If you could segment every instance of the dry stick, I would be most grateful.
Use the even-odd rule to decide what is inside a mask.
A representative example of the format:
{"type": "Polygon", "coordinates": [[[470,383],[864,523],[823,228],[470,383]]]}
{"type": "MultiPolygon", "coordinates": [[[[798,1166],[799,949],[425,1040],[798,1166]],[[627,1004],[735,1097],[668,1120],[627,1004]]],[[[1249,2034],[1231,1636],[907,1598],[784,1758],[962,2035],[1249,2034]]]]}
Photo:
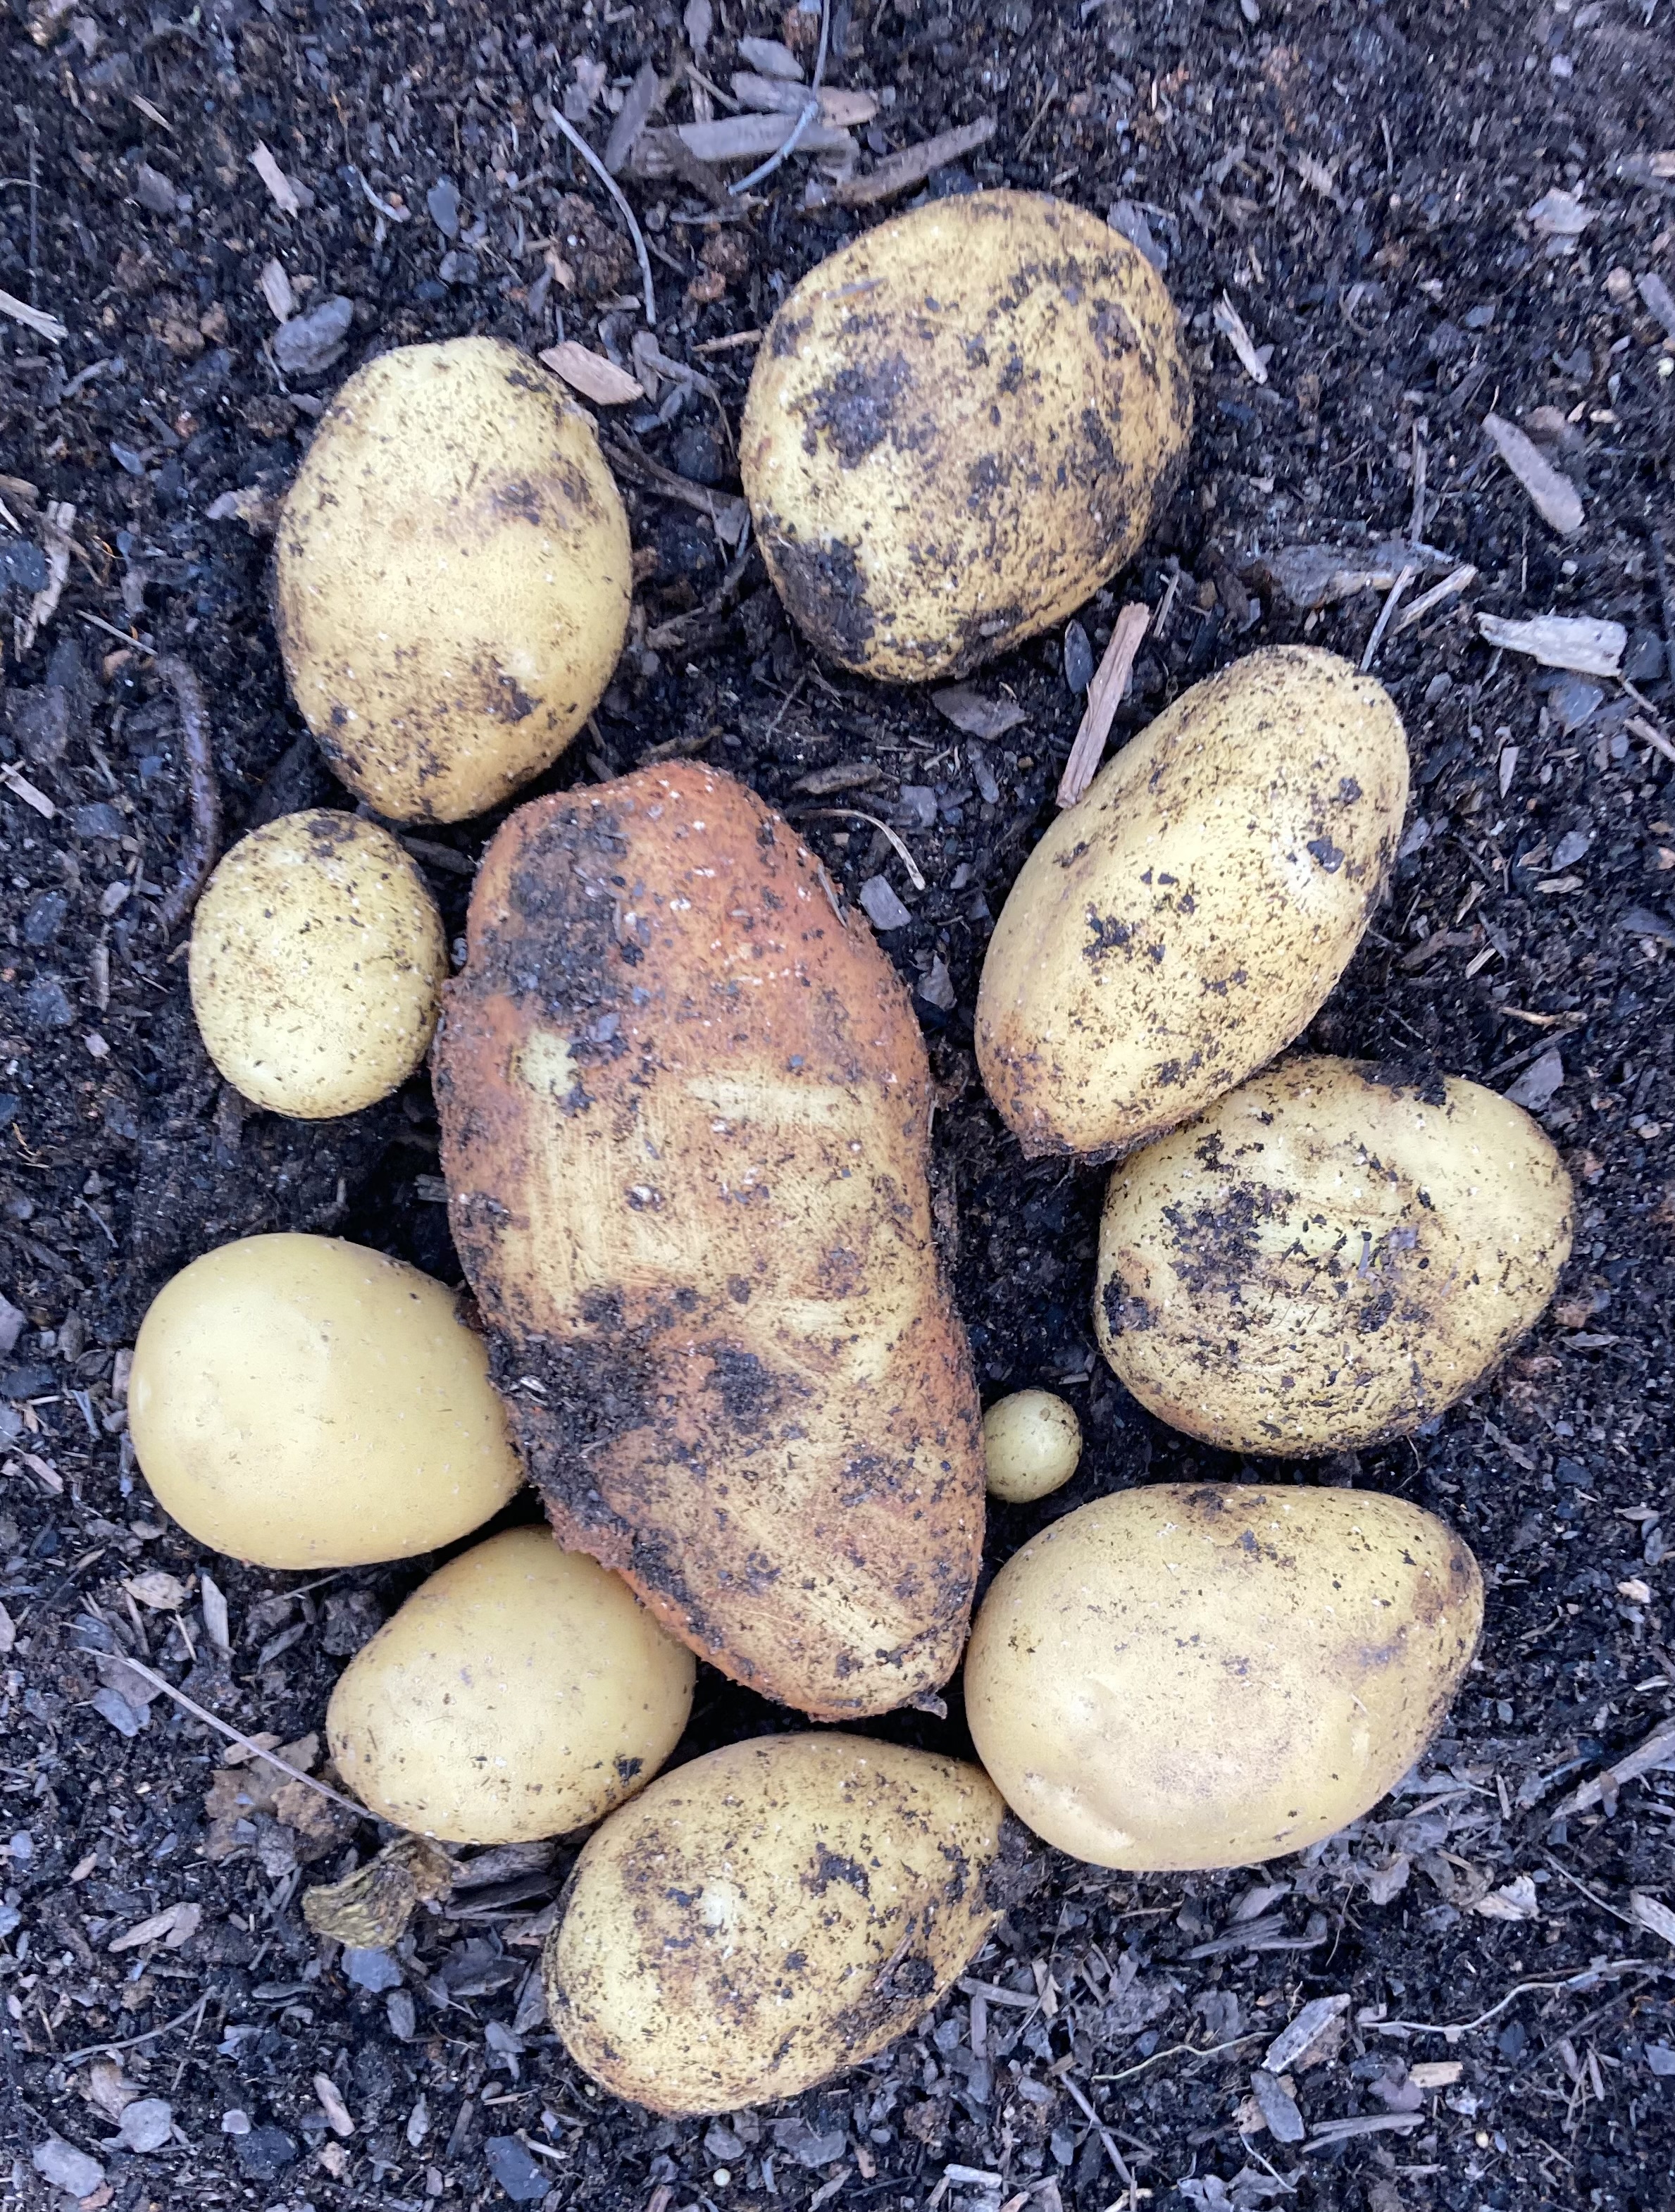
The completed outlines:
{"type": "Polygon", "coordinates": [[[135,2047],[161,2038],[196,2015],[201,2016],[209,2000],[207,1992],[192,2005],[158,2027],[123,2039],[100,2042],[55,2059],[53,2063],[65,2067],[73,2066],[87,2059],[135,2047]]]}
{"type": "Polygon", "coordinates": [[[1392,587],[1370,636],[1360,665],[1362,673],[1369,669],[1393,616],[1405,591],[1418,572],[1416,566],[1410,564],[1403,567],[1392,587]]]}
{"type": "Polygon", "coordinates": [[[774,173],[796,148],[819,112],[818,92],[822,82],[828,52],[831,0],[822,0],[821,21],[816,54],[809,94],[786,137],[774,153],[759,167],[728,187],[729,197],[738,198],[774,173]]]}
{"type": "Polygon", "coordinates": [[[1464,592],[1476,580],[1478,572],[1473,565],[1462,564],[1404,609],[1393,624],[1393,635],[1400,635],[1444,601],[1464,592]]]}
{"type": "Polygon", "coordinates": [[[895,830],[881,819],[862,811],[847,808],[812,808],[794,810],[794,818],[843,818],[865,822],[883,834],[902,860],[915,889],[924,891],[926,883],[908,848],[895,830]]]}
{"type": "Polygon", "coordinates": [[[1091,785],[1101,759],[1115,713],[1126,689],[1134,659],[1151,620],[1147,606],[1136,602],[1122,609],[1104,656],[1089,689],[1087,706],[1058,789],[1057,804],[1063,810],[1077,805],[1091,785]]]}
{"type": "Polygon", "coordinates": [[[1129,2193],[1132,2207],[1138,2203],[1134,2175],[1120,2153],[1108,2127],[1103,2123],[1078,2085],[1066,2075],[1060,2077],[1065,2087],[1097,2132],[1120,2182],[1129,2193]]]}
{"type": "Polygon", "coordinates": [[[365,1806],[357,1803],[300,1770],[221,1719],[153,1669],[125,1654],[120,1654],[122,1664],[185,1709],[197,1718],[257,1757],[353,1814],[359,1820],[374,1818],[365,1806]]]}
{"type": "Polygon", "coordinates": [[[163,656],[155,665],[173,690],[179,709],[190,779],[191,827],[177,885],[158,909],[158,921],[162,935],[169,935],[188,918],[213,869],[221,846],[222,801],[214,762],[207,711],[201,686],[190,667],[176,656],[163,656]]]}
{"type": "Polygon", "coordinates": [[[603,183],[626,223],[637,252],[642,279],[645,319],[649,328],[656,329],[657,319],[651,261],[643,235],[629,203],[598,155],[557,107],[554,106],[550,118],[603,183]]]}

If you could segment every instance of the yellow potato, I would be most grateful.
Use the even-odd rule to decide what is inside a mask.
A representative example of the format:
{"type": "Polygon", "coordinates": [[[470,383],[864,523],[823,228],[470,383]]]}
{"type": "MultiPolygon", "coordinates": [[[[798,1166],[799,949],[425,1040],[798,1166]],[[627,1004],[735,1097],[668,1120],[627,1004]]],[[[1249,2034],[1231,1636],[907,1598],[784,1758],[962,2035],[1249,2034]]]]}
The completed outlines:
{"type": "Polygon", "coordinates": [[[906,682],[959,674],[1065,618],[1131,559],[1177,480],[1189,440],[1193,401],[1177,315],[1162,280],[1128,240],[1083,210],[1039,193],[991,191],[934,201],[869,230],[820,264],[784,301],[757,355],[739,438],[742,478],[769,574],[795,622],[826,654],[860,673],[906,682]]]}
{"type": "Polygon", "coordinates": [[[327,1729],[333,1759],[346,1784],[380,1819],[452,1843],[501,1844],[557,1835],[593,1822],[643,1787],[675,1748],[689,1713],[696,1666],[690,1652],[664,1632],[622,1581],[585,1556],[564,1552],[545,1528],[509,1529],[454,1559],[424,1583],[344,1670],[329,1700],[327,1729]]]}
{"type": "Polygon", "coordinates": [[[1083,1447],[1080,1425],[1073,1407],[1055,1394],[1032,1389],[1012,1394],[991,1407],[984,1415],[983,1428],[988,1494],[1009,1503],[1030,1503],[1062,1487],[1075,1473],[1083,1447]]]}
{"type": "Polygon", "coordinates": [[[1406,806],[1409,760],[1401,722],[1384,688],[1333,654],[1286,646],[1260,650],[1192,689],[1118,753],[1079,804],[1059,815],[1025,862],[997,923],[981,975],[975,1023],[976,1056],[990,1096],[1029,1153],[1067,1151],[1105,1158],[1189,1118],[1269,1060],[1306,1026],[1344,970],[1384,891],[1406,806]]]}
{"type": "Polygon", "coordinates": [[[468,337],[392,349],[349,379],[324,416],[284,504],[276,538],[275,619],[288,677],[300,711],[341,779],[385,817],[404,821],[454,821],[496,805],[556,759],[604,693],[625,635],[632,589],[628,520],[590,419],[534,361],[504,340],[468,337]]]}
{"type": "Polygon", "coordinates": [[[221,861],[198,902],[193,920],[189,970],[193,1007],[207,1051],[223,1077],[256,1105],[296,1118],[318,1119],[355,1112],[396,1090],[422,1063],[435,1024],[448,960],[441,918],[412,860],[388,830],[346,813],[321,808],[282,817],[238,842],[221,861]]]}
{"type": "Polygon", "coordinates": [[[1523,1109],[1476,1084],[1331,1058],[1297,1056],[1241,1085],[1197,1121],[1129,1157],[1111,1176],[1101,1230],[1095,1324],[1107,1359],[1136,1398],[1170,1425],[1232,1450],[1290,1456],[1348,1449],[1409,1431],[1472,1389],[1532,1323],[1551,1297],[1571,1245],[1572,1184],[1553,1146],[1523,1109]]]}
{"type": "Polygon", "coordinates": [[[768,1737],[728,1746],[663,1777],[599,1828],[578,1859],[563,1921],[549,1942],[544,1965],[551,2021],[576,2063],[616,2094],[662,2112],[713,2113],[790,2096],[871,2056],[923,2017],[980,1949],[997,1917],[988,1880],[998,1860],[1004,1805],[987,1778],[970,1764],[838,1733],[768,1737]]]}
{"type": "Polygon", "coordinates": [[[174,1277],[150,1304],[137,1340],[128,1394],[130,1429],[139,1464],[160,1504],[201,1542],[251,1563],[278,1569],[326,1569],[405,1558],[458,1540],[493,1516],[522,1481],[481,1339],[463,1322],[455,1294],[416,1268],[349,1243],[307,1234],[256,1236],[206,1254],[174,1277]]]}
{"type": "Polygon", "coordinates": [[[1437,1729],[1474,1651],[1482,1621],[1482,1578],[1469,1549],[1436,1519],[1404,1501],[1371,1492],[1206,1484],[1142,1486],[1099,1499],[1059,1519],[1006,1562],[980,1607],[964,1668],[967,1717],[979,1755],[1013,1811],[1049,1844],[1099,1865],[1162,1872],[1240,1865],[1303,1849],[1368,1811],[1408,1770],[1437,1729]]]}

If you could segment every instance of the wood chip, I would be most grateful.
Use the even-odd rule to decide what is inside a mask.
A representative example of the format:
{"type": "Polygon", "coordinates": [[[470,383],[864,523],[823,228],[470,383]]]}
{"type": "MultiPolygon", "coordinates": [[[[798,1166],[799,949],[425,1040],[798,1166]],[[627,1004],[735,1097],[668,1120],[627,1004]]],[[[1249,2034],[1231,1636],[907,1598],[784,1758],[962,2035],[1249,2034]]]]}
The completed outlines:
{"type": "Polygon", "coordinates": [[[145,1919],[108,1944],[110,1953],[119,1954],[160,1940],[167,1949],[179,1949],[197,1931],[203,1918],[202,1906],[194,1902],[180,1901],[145,1919]]]}
{"type": "Polygon", "coordinates": [[[58,811],[54,803],[19,770],[10,763],[0,763],[0,779],[15,796],[46,819],[52,819],[58,811]]]}
{"type": "Polygon", "coordinates": [[[1260,357],[1247,327],[1225,290],[1212,309],[1211,317],[1215,328],[1228,338],[1247,375],[1259,386],[1265,386],[1268,380],[1266,365],[1260,357]]]}
{"type": "Polygon", "coordinates": [[[1631,1893],[1630,1907],[1634,1920],[1675,1948],[1675,1913],[1657,1899],[1642,1893],[1631,1893]]]}
{"type": "Polygon", "coordinates": [[[1402,611],[1393,625],[1392,635],[1399,635],[1423,618],[1439,605],[1466,591],[1477,579],[1478,572],[1474,565],[1463,564],[1402,611]]]}
{"type": "Polygon", "coordinates": [[[1263,2066],[1270,2074],[1277,2076],[1287,2071],[1326,2034],[1332,2024],[1349,2007],[1350,2000],[1346,1993],[1313,2000],[1303,2007],[1269,2046],[1264,2056],[1263,2066]]]}
{"type": "Polygon", "coordinates": [[[1545,520],[1563,535],[1573,534],[1583,526],[1583,510],[1581,498],[1570,479],[1549,462],[1521,429],[1491,412],[1484,420],[1484,429],[1545,520]]]}
{"type": "Polygon", "coordinates": [[[1150,623],[1150,609],[1138,602],[1123,607],[1101,664],[1089,687],[1087,706],[1059,786],[1056,804],[1065,810],[1077,804],[1095,781],[1116,711],[1127,688],[1134,659],[1150,623]]]}
{"type": "Polygon", "coordinates": [[[1551,1817],[1554,1820],[1591,1810],[1609,1795],[1614,1796],[1628,1783],[1650,1772],[1675,1766],[1675,1719],[1661,1724],[1602,1776],[1590,1777],[1558,1803],[1551,1817]]]}
{"type": "MultiPolygon", "coordinates": [[[[745,113],[710,122],[681,125],[672,131],[646,129],[641,135],[628,167],[635,176],[650,179],[673,173],[667,142],[677,139],[688,155],[704,163],[720,166],[754,162],[777,151],[786,140],[786,120],[780,114],[745,113]]],[[[797,151],[840,153],[853,150],[854,143],[847,132],[816,120],[801,134],[797,151]]]]}
{"type": "MultiPolygon", "coordinates": [[[[732,76],[733,95],[745,108],[790,116],[798,116],[810,94],[805,87],[742,70],[732,76]]],[[[822,86],[812,96],[818,100],[819,118],[828,125],[845,128],[859,127],[873,120],[878,111],[877,97],[872,92],[822,86]]]]}
{"type": "Polygon", "coordinates": [[[567,384],[599,404],[608,406],[624,404],[645,397],[644,388],[634,377],[604,356],[572,339],[543,350],[537,358],[567,384]]]}
{"type": "Polygon", "coordinates": [[[295,217],[302,212],[302,204],[296,189],[264,143],[258,141],[250,157],[250,164],[256,171],[280,211],[289,217],[295,217]]]}
{"type": "Polygon", "coordinates": [[[737,52],[751,69],[766,76],[797,84],[804,81],[804,72],[800,62],[782,41],[747,35],[737,40],[737,52]]]}
{"type": "Polygon", "coordinates": [[[1433,2090],[1451,2086],[1458,2082],[1463,2072],[1463,2063],[1459,2060],[1416,2063],[1409,2070],[1409,2077],[1421,2090],[1433,2090]]]}
{"type": "Polygon", "coordinates": [[[313,2077],[313,2087],[331,2130],[341,2138],[348,2138],[355,2133],[355,2124],[337,2087],[329,2075],[320,2072],[313,2077]]]}
{"type": "Polygon", "coordinates": [[[75,548],[72,533],[76,508],[71,502],[47,501],[42,517],[42,548],[48,564],[48,581],[33,598],[26,617],[17,627],[15,641],[19,658],[27,653],[39,630],[53,617],[68,577],[70,556],[75,548]]]}
{"type": "Polygon", "coordinates": [[[0,289],[0,313],[23,325],[52,344],[58,345],[69,335],[67,326],[54,315],[33,307],[6,291],[0,289]]]}
{"type": "Polygon", "coordinates": [[[868,173],[848,178],[837,186],[833,198],[841,206],[866,206],[893,197],[921,183],[935,170],[963,157],[992,138],[997,127],[995,117],[990,116],[944,133],[883,159],[868,173]]]}
{"type": "Polygon", "coordinates": [[[992,742],[1028,719],[1024,709],[1013,699],[991,699],[963,684],[943,688],[932,694],[932,704],[964,733],[992,742]]]}
{"type": "Polygon", "coordinates": [[[265,301],[276,321],[284,323],[296,313],[297,301],[291,283],[282,264],[276,258],[269,260],[261,269],[258,283],[265,301]]]}
{"type": "Polygon", "coordinates": [[[1649,272],[1636,278],[1636,289],[1646,308],[1660,321],[1669,337],[1675,340],[1675,297],[1662,277],[1654,272],[1649,272]]]}
{"type": "Polygon", "coordinates": [[[656,65],[649,61],[642,64],[625,95],[609,136],[603,156],[605,167],[614,175],[621,173],[651,116],[661,103],[664,90],[656,65]]]}
{"type": "Polygon", "coordinates": [[[1517,621],[1481,613],[1478,618],[1478,631],[1491,646],[1530,656],[1543,665],[1612,678],[1618,674],[1628,637],[1623,624],[1593,617],[1547,616],[1517,621]]]}
{"type": "Polygon", "coordinates": [[[227,1598],[208,1572],[200,1572],[199,1597],[206,1632],[213,1646],[225,1655],[231,1651],[230,1626],[227,1598]]]}

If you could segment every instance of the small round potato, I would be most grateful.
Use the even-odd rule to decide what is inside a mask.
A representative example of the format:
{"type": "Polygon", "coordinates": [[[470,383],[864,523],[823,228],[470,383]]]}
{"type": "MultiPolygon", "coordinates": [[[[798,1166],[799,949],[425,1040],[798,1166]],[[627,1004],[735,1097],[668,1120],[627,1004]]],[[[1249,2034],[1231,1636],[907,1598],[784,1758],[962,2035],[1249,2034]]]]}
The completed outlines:
{"type": "Polygon", "coordinates": [[[1326,1057],[1296,1056],[1219,1099],[1202,1119],[1130,1156],[1111,1176],[1101,1229],[1095,1323],[1107,1359],[1133,1395],[1165,1422],[1228,1449],[1262,1455],[1322,1455],[1407,1432],[1472,1389],[1532,1323],[1550,1299],[1571,1245],[1572,1184],[1556,1150],[1529,1115],[1501,1096],[1470,1082],[1326,1057]]]}
{"type": "Polygon", "coordinates": [[[151,1304],[138,1334],[128,1390],[130,1427],[138,1462],[160,1504],[203,1544],[256,1565],[281,1569],[328,1569],[406,1558],[458,1540],[495,1515],[522,1481],[482,1340],[462,1320],[456,1294],[414,1267],[347,1242],[300,1233],[249,1237],[204,1255],[173,1278],[151,1304]]]}
{"type": "Polygon", "coordinates": [[[388,351],[353,374],[326,412],[285,501],[276,538],[275,620],[289,683],[301,712],[341,779],[382,815],[402,821],[456,821],[497,805],[558,757],[605,691],[625,635],[632,591],[627,515],[589,417],[532,359],[501,339],[465,337],[388,351]]]}
{"type": "Polygon", "coordinates": [[[1162,282],[1137,248],[1093,215],[1040,193],[990,191],[936,200],[869,230],[822,262],[786,298],[756,359],[739,441],[742,478],[768,572],[793,619],[821,650],[852,670],[889,681],[956,676],[1063,619],[1131,559],[1179,477],[1190,435],[1193,396],[1175,311],[1162,282]]]}
{"type": "Polygon", "coordinates": [[[1096,1864],[1141,1871],[1191,1870],[1247,1864],[1305,1848],[1363,1814],[1401,1778],[1435,1733],[1474,1651],[1482,1621],[1482,1577],[1469,1549],[1435,1517],[1402,1500],[1371,1492],[1212,1485],[1141,1486],[1099,1499],[1061,1518],[1012,1557],[992,1583],[974,1626],[963,1675],[968,1720],[979,1755],[1014,1812],[1049,1844],[1096,1864]]]}
{"type": "Polygon", "coordinates": [[[1080,1425],[1074,1409],[1059,1396],[1036,1388],[1012,1394],[991,1407],[983,1416],[987,1493],[1006,1503],[1031,1503],[1062,1487],[1075,1473],[1083,1447],[1080,1425]]]}
{"type": "Polygon", "coordinates": [[[549,1942],[544,1962],[549,2015],[574,2060],[614,2094],[665,2113],[714,2113],[789,2096],[866,2058],[921,2019],[980,1948],[997,1917],[988,1881],[1000,1855],[1003,1803],[989,1779],[971,1764],[838,1733],[768,1737],[728,1746],[662,1777],[600,1827],[575,1865],[565,1917],[549,1942]]]}
{"type": "Polygon", "coordinates": [[[644,1786],[676,1747],[690,1711],[696,1664],[690,1652],[665,1633],[620,1579],[584,1555],[564,1552],[544,1527],[507,1530],[454,1559],[428,1580],[349,1664],[330,1698],[326,1724],[332,1757],[347,1785],[381,1819],[444,1841],[499,1844],[557,1835],[594,1822],[644,1786]]]}
{"type": "Polygon", "coordinates": [[[205,1046],[220,1073],[246,1097],[268,1110],[306,1120],[355,1112],[394,1091],[422,1064],[435,1024],[448,960],[440,914],[412,860],[387,830],[344,812],[321,808],[282,817],[234,844],[216,868],[194,913],[189,970],[193,1007],[205,1046]]]}

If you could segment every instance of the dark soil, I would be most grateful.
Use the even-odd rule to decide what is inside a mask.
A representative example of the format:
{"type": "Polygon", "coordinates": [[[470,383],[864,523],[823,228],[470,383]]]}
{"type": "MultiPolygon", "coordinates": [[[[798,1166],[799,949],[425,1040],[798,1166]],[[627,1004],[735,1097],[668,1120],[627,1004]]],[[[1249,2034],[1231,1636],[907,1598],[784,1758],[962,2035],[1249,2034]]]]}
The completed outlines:
{"type": "MultiPolygon", "coordinates": [[[[1154,605],[1178,575],[1171,624],[1143,653],[1119,738],[1205,668],[1304,634],[1358,657],[1380,609],[1372,592],[1306,620],[1273,581],[1278,550],[1366,545],[1407,531],[1424,451],[1423,538],[1478,572],[1465,597],[1390,633],[1378,659],[1411,735],[1414,813],[1393,896],[1315,1026],[1315,1046],[1452,1070],[1538,1099],[1579,1181],[1578,1246],[1560,1297],[1504,1372],[1413,1442],[1278,1478],[1379,1486],[1435,1508],[1476,1547],[1491,1584],[1483,1654],[1425,1765],[1377,1814],[1300,1862],[1183,1881],[1113,1876],[1057,1857],[1025,1882],[978,1978],[889,2053],[790,2109],[667,2124],[603,2099],[549,2037],[529,1977],[567,1847],[549,1866],[492,1860],[394,1954],[347,1954],[307,1930],[302,1887],[349,1863],[350,1837],[250,1771],[222,1771],[220,1743],[166,1698],[139,1711],[102,1678],[140,1649],[207,1709],[294,1743],[343,1660],[423,1566],[339,1575],[314,1586],[203,1556],[164,1523],[133,1470],[121,1382],[149,1297],[195,1254],[276,1225],[325,1230],[454,1274],[424,1085],[367,1115],[322,1127],[245,1111],[220,1088],[155,918],[189,835],[179,732],[153,653],[181,653],[201,677],[228,834],[301,805],[345,804],[288,703],[267,614],[261,515],[301,452],[323,393],[390,345],[482,329],[539,348],[563,333],[626,356],[636,326],[631,259],[603,195],[543,119],[565,93],[601,145],[611,107],[646,60],[671,71],[685,48],[670,1],[526,14],[215,0],[176,21],[9,0],[0,285],[70,327],[58,346],[0,319],[0,590],[6,599],[0,971],[0,1283],[21,1328],[0,1361],[5,2100],[17,2188],[37,2203],[583,2207],[1303,2205],[1394,2209],[1667,2206],[1675,2167],[1675,1786],[1658,1770],[1557,1818],[1564,1792],[1647,1736],[1675,1698],[1660,1516],[1671,1453],[1675,608],[1660,602],[1654,537],[1675,550],[1675,384],[1666,334],[1634,280],[1675,276],[1669,0],[935,0],[834,10],[834,82],[878,88],[863,160],[992,112],[998,132],[932,191],[1047,185],[1101,211],[1126,199],[1191,320],[1199,423],[1186,484],[1121,591],[1154,605]],[[1633,692],[1496,656],[1478,638],[1475,611],[1586,613],[1622,623],[1633,692]],[[1583,495],[1585,527],[1563,541],[1543,524],[1480,432],[1490,408],[1526,423],[1583,495]],[[286,380],[258,278],[276,258],[306,312],[339,296],[342,352],[286,380]],[[1308,1999],[1350,2002],[1263,2124],[1250,2084],[1270,2040],[1308,1999]],[[54,617],[20,660],[12,627],[38,583],[47,501],[75,506],[70,578],[54,617]],[[1592,211],[1572,250],[1555,252],[1527,211],[1551,187],[1592,211]],[[1254,384],[1214,330],[1223,293],[1272,353],[1254,384]],[[259,141],[309,197],[282,216],[249,164],[259,141]],[[214,1584],[226,1595],[231,1650],[218,1651],[214,1584]]],[[[1101,1181],[1061,1163],[1026,1164],[985,1104],[968,1046],[975,979],[992,916],[1048,810],[1079,711],[1063,666],[1084,640],[1043,640],[983,671],[975,686],[1025,718],[986,742],[913,694],[818,667],[785,622],[754,558],[737,570],[707,517],[634,489],[641,623],[590,735],[549,782],[602,777],[674,749],[725,764],[789,811],[851,896],[883,874],[911,913],[884,940],[917,995],[945,1105],[938,1120],[938,1212],[986,1393],[1041,1381],[1077,1403],[1091,1447],[1072,1488],[1035,1511],[993,1515],[992,1559],[1047,1515],[1121,1482],[1238,1474],[1143,1416],[1109,1379],[1088,1312],[1101,1181]],[[892,819],[925,872],[916,891],[888,844],[847,807],[892,819]]],[[[696,354],[712,338],[764,327],[786,286],[868,218],[802,204],[811,171],[794,159],[741,223],[682,184],[629,184],[652,245],[663,353],[701,365],[719,391],[626,431],[665,467],[726,489],[750,346],[696,354]]],[[[455,932],[489,823],[413,841],[455,932]]],[[[707,1675],[690,1748],[786,1723],[707,1675]]],[[[705,73],[726,84],[737,33],[781,34],[720,0],[705,73]]],[[[886,1732],[959,1747],[958,1713],[886,1732]]],[[[1081,614],[1096,653],[1116,612],[1103,592],[1081,614]]]]}

